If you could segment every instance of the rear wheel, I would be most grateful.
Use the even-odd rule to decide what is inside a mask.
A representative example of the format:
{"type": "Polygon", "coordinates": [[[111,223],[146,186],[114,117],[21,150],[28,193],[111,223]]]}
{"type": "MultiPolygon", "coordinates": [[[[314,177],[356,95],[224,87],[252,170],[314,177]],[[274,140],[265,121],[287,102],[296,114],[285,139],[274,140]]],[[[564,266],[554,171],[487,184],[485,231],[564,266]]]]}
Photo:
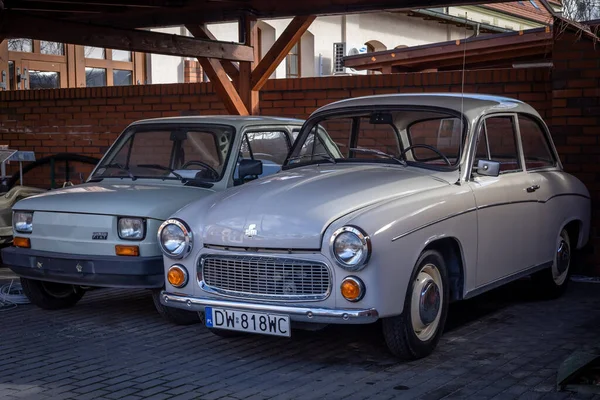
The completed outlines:
{"type": "Polygon", "coordinates": [[[160,301],[160,293],[162,289],[156,289],[152,291],[152,296],[155,307],[159,314],[168,321],[174,324],[179,325],[190,325],[195,324],[201,322],[196,312],[188,311],[176,308],[164,306],[160,301]]]}
{"type": "Polygon", "coordinates": [[[26,278],[20,278],[22,288],[29,301],[42,309],[53,310],[68,308],[73,306],[84,296],[85,290],[78,286],[73,285],[34,280],[26,278]]]}
{"type": "Polygon", "coordinates": [[[447,274],[444,260],[441,254],[434,250],[427,250],[422,253],[417,262],[406,295],[403,314],[397,316],[384,318],[382,322],[383,334],[389,350],[396,356],[402,359],[411,360],[422,358],[427,356],[433,352],[443,332],[448,309],[449,289],[447,274]]]}
{"type": "Polygon", "coordinates": [[[566,229],[562,229],[556,240],[554,258],[552,267],[539,272],[533,275],[533,281],[541,296],[552,299],[557,298],[564,294],[568,285],[571,269],[571,243],[569,235],[566,229]]]}

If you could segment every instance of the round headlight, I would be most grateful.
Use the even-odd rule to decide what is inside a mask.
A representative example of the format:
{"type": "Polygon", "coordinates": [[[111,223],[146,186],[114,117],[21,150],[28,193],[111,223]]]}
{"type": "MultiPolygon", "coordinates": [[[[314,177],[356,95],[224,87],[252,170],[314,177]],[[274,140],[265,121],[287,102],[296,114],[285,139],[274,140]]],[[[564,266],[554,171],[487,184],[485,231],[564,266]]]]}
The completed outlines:
{"type": "Polygon", "coordinates": [[[345,269],[351,271],[356,271],[362,269],[365,265],[370,257],[371,249],[370,239],[363,231],[358,228],[350,226],[345,226],[335,231],[331,240],[331,250],[338,263],[345,269]]]}
{"type": "Polygon", "coordinates": [[[188,255],[192,248],[193,240],[192,233],[189,227],[182,221],[175,219],[169,219],[161,225],[158,231],[158,241],[164,254],[172,258],[182,258],[188,255]]]}

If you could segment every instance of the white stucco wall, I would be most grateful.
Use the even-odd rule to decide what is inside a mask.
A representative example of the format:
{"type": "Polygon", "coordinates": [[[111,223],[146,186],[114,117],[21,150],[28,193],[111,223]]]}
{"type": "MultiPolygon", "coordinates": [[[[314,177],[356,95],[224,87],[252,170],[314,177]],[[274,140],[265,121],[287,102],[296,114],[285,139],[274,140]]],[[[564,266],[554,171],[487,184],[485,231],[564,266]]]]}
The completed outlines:
{"type": "MultiPolygon", "coordinates": [[[[147,54],[147,82],[150,84],[159,84],[178,83],[184,81],[184,58],[175,56],[170,56],[155,54],[147,54]]],[[[154,32],[182,35],[184,30],[180,27],[169,27],[167,28],[161,28],[153,29],[154,32]]]]}

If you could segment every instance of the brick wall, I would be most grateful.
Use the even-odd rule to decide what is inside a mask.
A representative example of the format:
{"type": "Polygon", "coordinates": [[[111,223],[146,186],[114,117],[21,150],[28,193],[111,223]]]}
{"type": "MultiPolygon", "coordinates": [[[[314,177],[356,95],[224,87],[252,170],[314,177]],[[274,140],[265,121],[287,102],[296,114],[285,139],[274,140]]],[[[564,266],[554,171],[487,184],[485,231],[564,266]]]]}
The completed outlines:
{"type": "MultiPolygon", "coordinates": [[[[600,266],[600,45],[584,35],[567,28],[555,29],[553,84],[552,89],[552,118],[551,122],[553,137],[565,169],[579,178],[585,183],[592,196],[592,227],[591,242],[586,255],[590,264],[600,266]]],[[[600,275],[600,267],[596,267],[596,272],[600,275]]]]}
{"type": "Polygon", "coordinates": [[[201,66],[198,61],[192,60],[184,60],[184,82],[189,83],[195,83],[204,81],[203,71],[201,66]]]}

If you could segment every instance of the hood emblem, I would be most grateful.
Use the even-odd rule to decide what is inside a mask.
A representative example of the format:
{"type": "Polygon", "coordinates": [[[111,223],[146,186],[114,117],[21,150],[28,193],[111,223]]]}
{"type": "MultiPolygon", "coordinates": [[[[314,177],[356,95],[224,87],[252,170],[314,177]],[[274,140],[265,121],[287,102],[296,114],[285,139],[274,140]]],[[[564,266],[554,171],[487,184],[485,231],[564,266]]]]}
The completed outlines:
{"type": "Polygon", "coordinates": [[[82,272],[83,268],[81,264],[78,262],[76,266],[77,273],[78,272],[82,272]]]}
{"type": "Polygon", "coordinates": [[[244,233],[246,236],[250,238],[257,235],[257,233],[256,224],[250,224],[244,233]]]}

